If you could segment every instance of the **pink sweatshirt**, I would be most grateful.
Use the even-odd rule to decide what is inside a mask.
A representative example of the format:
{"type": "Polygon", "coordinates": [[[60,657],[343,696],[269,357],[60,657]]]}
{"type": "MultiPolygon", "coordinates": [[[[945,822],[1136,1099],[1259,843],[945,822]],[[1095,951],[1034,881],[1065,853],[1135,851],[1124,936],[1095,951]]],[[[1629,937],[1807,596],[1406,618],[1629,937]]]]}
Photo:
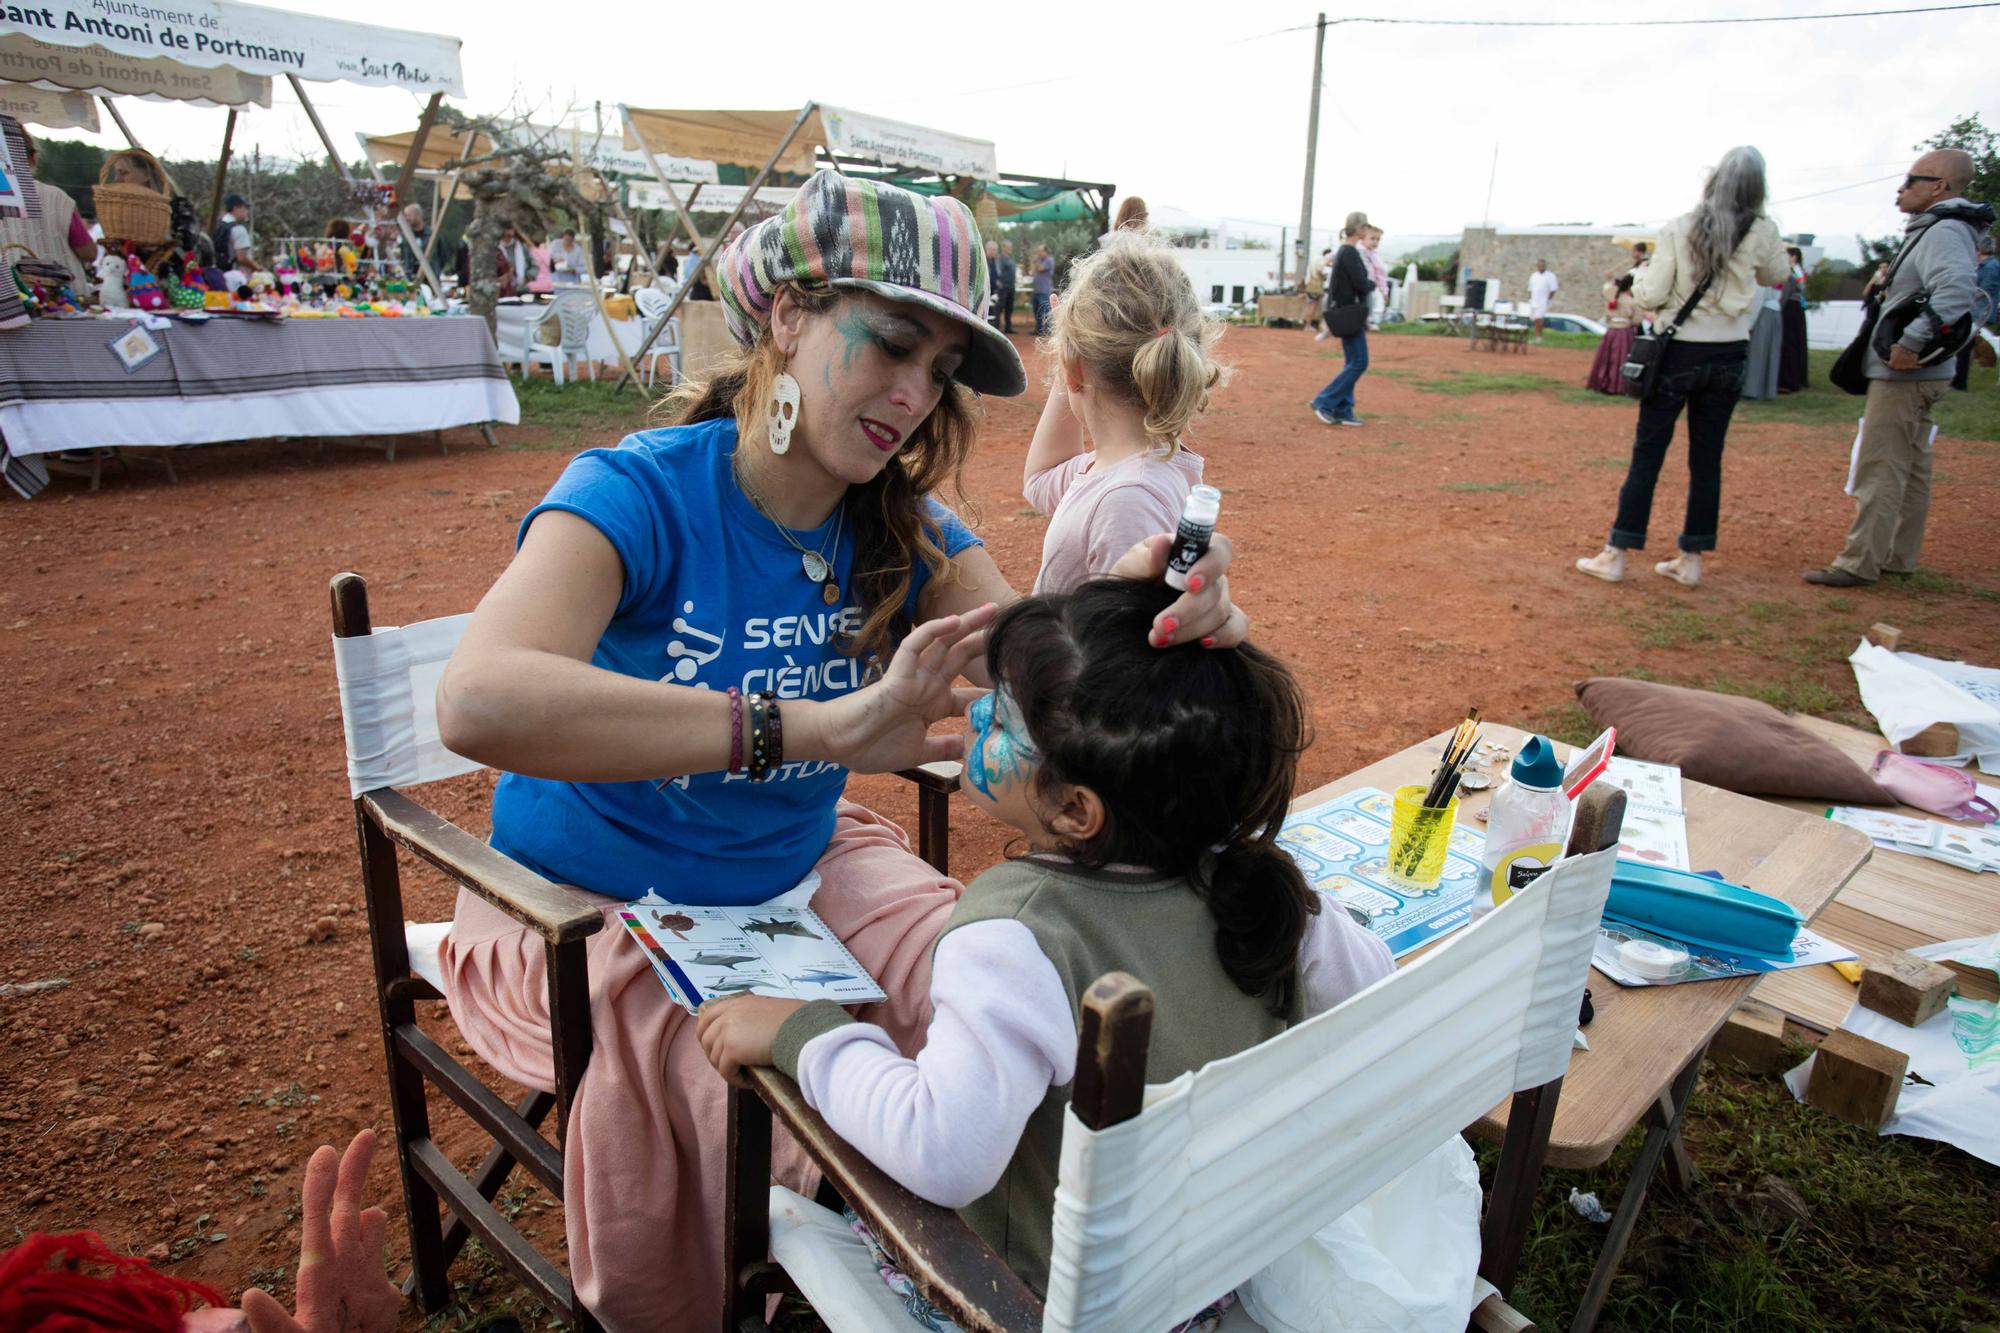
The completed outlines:
{"type": "Polygon", "coordinates": [[[1051,516],[1034,593],[1070,591],[1092,578],[1105,574],[1132,545],[1148,537],[1175,531],[1190,488],[1202,480],[1204,460],[1183,445],[1170,457],[1142,453],[1099,468],[1095,451],[1087,451],[1033,475],[1024,486],[1024,498],[1051,516]]]}

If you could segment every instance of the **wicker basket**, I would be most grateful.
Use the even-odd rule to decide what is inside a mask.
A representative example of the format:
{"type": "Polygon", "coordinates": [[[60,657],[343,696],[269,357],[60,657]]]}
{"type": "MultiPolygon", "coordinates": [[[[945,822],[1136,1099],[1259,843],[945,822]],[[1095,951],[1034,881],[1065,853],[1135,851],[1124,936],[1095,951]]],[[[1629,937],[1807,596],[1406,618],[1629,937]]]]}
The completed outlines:
{"type": "Polygon", "coordinates": [[[170,231],[171,207],[166,196],[142,186],[123,184],[104,184],[94,187],[92,194],[98,219],[107,241],[129,241],[142,246],[158,245],[167,241],[170,231]]]}

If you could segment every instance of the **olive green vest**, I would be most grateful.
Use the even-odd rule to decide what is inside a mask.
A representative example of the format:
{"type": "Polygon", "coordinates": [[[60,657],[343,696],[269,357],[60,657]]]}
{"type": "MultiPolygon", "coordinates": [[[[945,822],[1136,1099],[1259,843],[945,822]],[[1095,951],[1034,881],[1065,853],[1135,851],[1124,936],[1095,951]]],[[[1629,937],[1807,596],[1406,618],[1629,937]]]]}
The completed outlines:
{"type": "MultiPolygon", "coordinates": [[[[1147,1083],[1161,1083],[1262,1042],[1302,1018],[1303,987],[1294,987],[1293,1012],[1282,1018],[1272,1014],[1263,999],[1245,994],[1225,973],[1212,944],[1216,925],[1207,905],[1184,879],[1159,879],[1146,872],[1097,871],[1037,858],[1004,863],[984,872],[969,886],[940,937],[968,923],[1015,918],[1029,929],[1061,978],[1073,1015],[1090,985],[1107,972],[1127,971],[1150,988],[1156,1003],[1146,1071],[1147,1083]]],[[[1052,1244],[1052,1214],[1064,1120],[1072,1086],[1053,1086],[1030,1118],[1015,1154],[994,1190],[960,1211],[969,1224],[1038,1292],[1046,1292],[1052,1244]]]]}

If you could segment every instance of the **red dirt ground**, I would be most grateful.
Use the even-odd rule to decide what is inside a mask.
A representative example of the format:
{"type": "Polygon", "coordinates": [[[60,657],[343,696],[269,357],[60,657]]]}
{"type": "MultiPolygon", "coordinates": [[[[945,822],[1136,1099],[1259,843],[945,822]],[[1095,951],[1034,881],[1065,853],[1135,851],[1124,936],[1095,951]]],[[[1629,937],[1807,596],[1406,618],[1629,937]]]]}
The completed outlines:
{"type": "MultiPolygon", "coordinates": [[[[67,989],[0,999],[9,1074],[0,1090],[0,1236],[84,1227],[233,1291],[255,1279],[289,1293],[300,1169],[312,1146],[388,1120],[328,644],[327,578],[349,568],[370,578],[378,621],[404,622],[468,609],[507,560],[515,524],[578,447],[615,441],[616,420],[585,438],[537,427],[505,432],[497,453],[455,431],[449,458],[411,443],[400,458],[263,443],[187,451],[177,486],[150,471],[111,475],[97,496],[72,480],[0,513],[0,677],[9,682],[0,784],[11,827],[0,860],[9,923],[0,939],[0,983],[67,978],[67,989]],[[307,928],[330,913],[333,938],[312,943],[307,928]]],[[[1926,653],[2000,661],[2000,620],[1990,588],[2000,516],[1994,445],[1965,444],[1932,510],[1928,564],[1955,583],[1827,596],[1797,578],[1837,550],[1851,510],[1840,491],[1852,426],[1739,423],[1729,442],[1722,547],[1699,591],[1643,574],[1615,588],[1570,572],[1607,528],[1633,421],[1630,406],[1569,402],[1546,390],[1447,396],[1421,387],[1457,372],[1530,373],[1580,385],[1590,354],[1549,347],[1502,359],[1442,339],[1379,337],[1360,395],[1365,430],[1324,428],[1304,405],[1339,362],[1301,333],[1243,329],[1224,342],[1237,374],[1192,438],[1225,493],[1223,526],[1238,543],[1233,585],[1262,642],[1289,660],[1313,698],[1318,736],[1302,777],[1313,785],[1445,727],[1472,703],[1497,720],[1551,718],[1580,676],[1642,669],[1671,680],[1790,680],[1853,699],[1843,655],[1872,620],[1903,624],[1926,653]]],[[[1019,498],[1019,465],[1040,404],[1040,393],[992,405],[968,478],[986,539],[1017,587],[1032,581],[1045,525],[1019,498]]],[[[1004,839],[961,809],[955,815],[955,866],[970,873],[998,858],[1004,839]]],[[[483,833],[488,780],[468,777],[441,796],[448,812],[483,833]]],[[[1685,475],[1675,454],[1655,513],[1662,555],[1676,529],[1685,475]]],[[[914,804],[899,783],[857,780],[857,795],[909,823],[914,804]]],[[[435,880],[412,885],[412,915],[447,916],[450,889],[435,880]]],[[[378,1157],[371,1191],[393,1214],[400,1205],[393,1166],[378,1157]]],[[[471,1152],[471,1134],[452,1129],[447,1145],[471,1152]]]]}

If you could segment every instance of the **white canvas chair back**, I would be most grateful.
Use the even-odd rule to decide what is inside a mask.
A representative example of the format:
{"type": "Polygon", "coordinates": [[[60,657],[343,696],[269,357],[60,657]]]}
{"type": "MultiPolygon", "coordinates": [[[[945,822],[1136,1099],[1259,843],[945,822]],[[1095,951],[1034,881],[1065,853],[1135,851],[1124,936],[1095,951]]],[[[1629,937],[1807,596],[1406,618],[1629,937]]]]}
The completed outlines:
{"type": "Polygon", "coordinates": [[[470,612],[400,627],[376,627],[371,634],[332,639],[347,752],[351,797],[382,787],[407,787],[479,770],[483,765],[447,750],[440,737],[435,704],[435,688],[471,617],[470,612]]]}
{"type": "Polygon", "coordinates": [[[1592,946],[1612,875],[1615,850],[1562,860],[1538,881],[1455,939],[1343,1004],[1252,1049],[1149,1089],[1141,1115],[1097,1132],[1070,1114],[1063,1138],[1044,1329],[1117,1333],[1168,1328],[1237,1286],[1362,1200],[1516,1091],[1543,1085],[1566,1071],[1592,946]]]}

